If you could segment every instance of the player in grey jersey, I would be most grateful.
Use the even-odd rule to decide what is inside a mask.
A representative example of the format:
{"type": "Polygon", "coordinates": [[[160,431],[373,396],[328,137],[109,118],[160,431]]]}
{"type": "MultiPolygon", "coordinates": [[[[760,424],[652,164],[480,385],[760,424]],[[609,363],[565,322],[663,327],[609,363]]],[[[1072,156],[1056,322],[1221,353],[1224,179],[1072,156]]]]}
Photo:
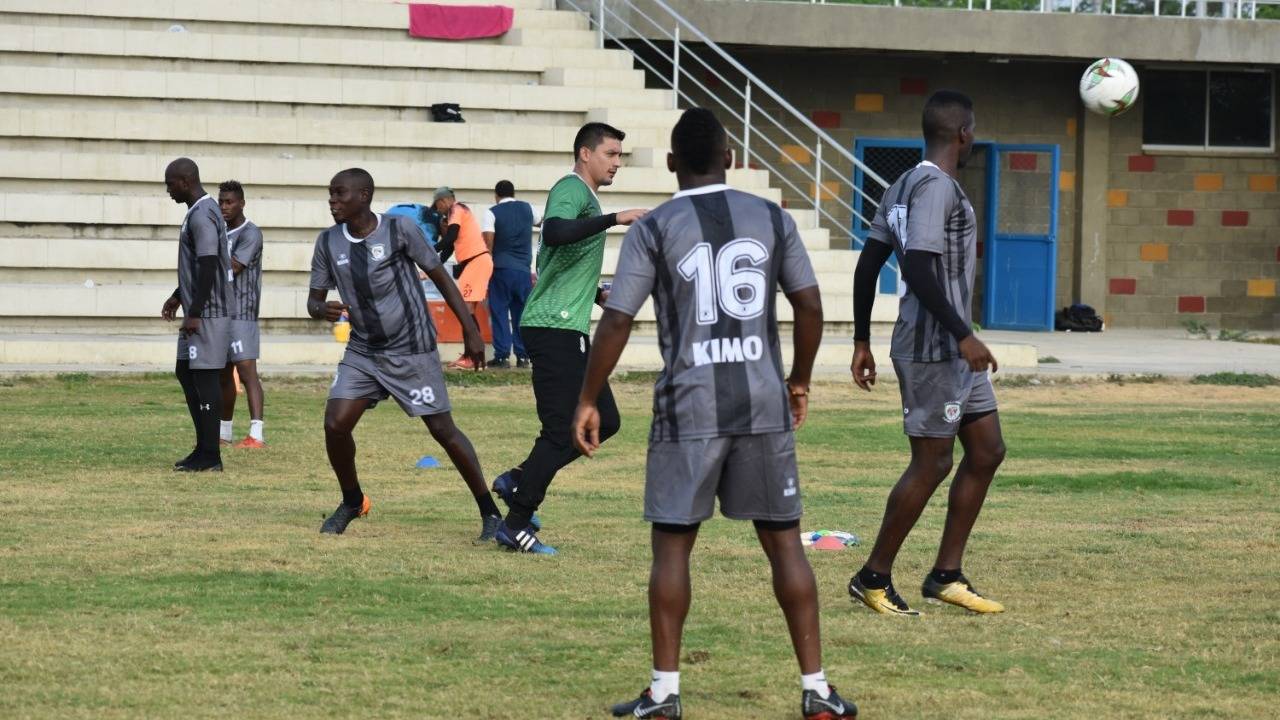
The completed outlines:
{"type": "Polygon", "coordinates": [[[891,570],[896,555],[933,493],[951,472],[955,439],[958,435],[965,454],[951,484],[946,521],[934,568],[924,581],[923,596],[982,613],[1002,612],[1004,606],[979,594],[961,572],[961,560],[971,530],[1005,450],[989,372],[998,368],[995,358],[971,330],[970,313],[976,258],[976,225],[973,209],[954,178],[972,152],[975,123],[971,100],[958,92],[938,91],[927,102],[922,116],[926,160],[907,172],[885,191],[855,271],[855,348],[851,366],[854,382],[866,391],[875,383],[875,363],[869,344],[870,319],[878,273],[890,254],[896,254],[907,290],[900,303],[890,351],[903,401],[904,427],[911,446],[911,462],[890,494],[878,536],[864,567],[850,579],[850,595],[881,614],[917,615],[892,587],[891,570]]]}
{"type": "Polygon", "coordinates": [[[230,330],[230,263],[225,224],[216,203],[204,190],[196,163],[188,158],[177,158],[165,170],[166,190],[173,200],[189,207],[178,235],[178,286],[162,306],[162,318],[173,320],[180,306],[185,316],[179,331],[175,374],[182,387],[196,432],[196,445],[191,454],[174,464],[178,471],[222,470],[218,436],[220,405],[219,373],[226,363],[230,330]]]}
{"type": "Polygon", "coordinates": [[[796,528],[802,513],[793,432],[806,418],[810,375],[822,332],[821,300],[814,272],[793,220],[775,204],[725,186],[725,172],[732,162],[726,131],[711,111],[696,107],[685,112],[672,132],[668,166],[677,176],[680,192],[633,225],[626,235],[611,290],[592,345],[572,433],[578,450],[591,457],[600,446],[600,420],[596,399],[628,340],[632,321],[646,299],[653,298],[664,368],[655,386],[653,420],[647,461],[644,518],[652,524],[653,559],[649,589],[653,660],[652,682],[639,698],[613,707],[614,716],[677,718],[681,716],[678,663],[683,625],[691,600],[689,558],[701,523],[712,516],[717,496],[726,517],[751,520],[772,568],[774,592],[783,610],[800,667],[804,717],[834,720],[856,717],[857,707],[841,699],[827,682],[821,664],[817,588],[796,528]],[[778,288],[784,292],[795,313],[794,360],[790,378],[784,381],[775,305],[778,288]]]}
{"type": "Polygon", "coordinates": [[[260,355],[259,313],[262,285],[263,236],[261,230],[244,215],[245,202],[243,186],[237,181],[229,180],[220,184],[218,203],[226,224],[233,276],[231,334],[228,361],[221,374],[222,403],[220,443],[230,445],[233,439],[233,422],[237,391],[235,379],[237,373],[245,389],[251,418],[249,433],[235,448],[265,448],[263,412],[264,396],[262,384],[257,371],[257,360],[260,355]]]}
{"type": "Polygon", "coordinates": [[[483,520],[479,542],[492,541],[502,517],[490,493],[471,442],[454,424],[432,325],[415,265],[430,276],[463,326],[465,354],[483,369],[485,347],[477,326],[457,288],[417,224],[404,216],[377,215],[369,209],[374,192],[373,178],[363,168],[340,171],[329,184],[329,210],[336,224],[319,234],[313,253],[308,311],[312,318],[336,321],[346,311],[351,323],[351,338],[331,385],[324,422],[327,453],[343,493],[343,501],[321,527],[321,533],[342,534],[351,520],[368,514],[371,502],[362,492],[355,466],[355,444],[351,433],[365,411],[380,401],[392,396],[408,416],[422,418],[432,436],[444,449],[472,492],[483,520]],[[342,301],[326,301],[330,289],[338,289],[342,301]]]}

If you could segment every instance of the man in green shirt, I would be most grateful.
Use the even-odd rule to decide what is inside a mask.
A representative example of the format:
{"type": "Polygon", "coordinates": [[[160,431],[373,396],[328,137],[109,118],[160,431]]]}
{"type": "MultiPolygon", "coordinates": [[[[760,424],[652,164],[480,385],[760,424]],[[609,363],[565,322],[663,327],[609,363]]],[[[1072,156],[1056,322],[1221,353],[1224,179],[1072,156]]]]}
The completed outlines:
{"type": "MultiPolygon", "coordinates": [[[[599,286],[607,230],[614,225],[630,225],[648,211],[636,209],[603,215],[595,191],[611,184],[621,165],[623,131],[597,121],[582,126],[574,139],[574,170],[556,183],[548,194],[537,259],[538,280],[526,303],[519,330],[533,365],[532,381],[541,430],[525,462],[495,478],[493,489],[510,507],[496,537],[499,544],[522,553],[555,554],[555,549],[539,541],[535,533],[541,528],[535,515],[556,472],[579,456],[569,432],[586,368],[589,345],[588,334],[593,303],[603,303],[608,291],[599,286]]],[[[601,441],[618,432],[621,418],[607,383],[598,397],[601,441]]]]}

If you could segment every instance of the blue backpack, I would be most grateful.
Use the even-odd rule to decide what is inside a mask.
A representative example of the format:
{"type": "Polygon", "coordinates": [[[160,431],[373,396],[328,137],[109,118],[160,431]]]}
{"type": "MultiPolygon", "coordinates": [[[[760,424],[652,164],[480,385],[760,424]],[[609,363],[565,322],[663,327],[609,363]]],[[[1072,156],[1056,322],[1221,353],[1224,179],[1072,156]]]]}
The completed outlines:
{"type": "Polygon", "coordinates": [[[424,233],[430,245],[434,248],[438,240],[440,215],[429,206],[411,203],[395,204],[387,209],[384,214],[389,215],[400,215],[412,218],[424,233]]]}

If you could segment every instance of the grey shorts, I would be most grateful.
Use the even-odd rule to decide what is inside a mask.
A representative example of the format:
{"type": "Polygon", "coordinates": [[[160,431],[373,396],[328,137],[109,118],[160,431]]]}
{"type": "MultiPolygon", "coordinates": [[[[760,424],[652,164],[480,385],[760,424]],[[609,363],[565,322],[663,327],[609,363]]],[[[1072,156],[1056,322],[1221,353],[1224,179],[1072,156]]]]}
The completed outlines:
{"type": "Polygon", "coordinates": [[[228,361],[234,363],[249,360],[257,360],[260,356],[260,332],[258,320],[232,319],[228,361]]]}
{"type": "Polygon", "coordinates": [[[784,432],[691,440],[651,442],[647,458],[644,519],[649,522],[688,525],[708,520],[713,514],[718,496],[722,514],[733,519],[788,521],[800,519],[802,512],[793,432],[784,432]]]}
{"type": "Polygon", "coordinates": [[[898,380],[903,406],[905,434],[912,437],[935,437],[944,438],[957,436],[963,417],[975,413],[989,412],[998,409],[989,372],[973,372],[963,359],[934,362],[915,362],[894,359],[893,364],[898,380]]]}
{"type": "Polygon", "coordinates": [[[446,389],[443,370],[437,352],[402,355],[363,355],[348,348],[340,362],[329,393],[329,399],[368,399],[374,401],[370,407],[391,396],[410,417],[421,417],[449,412],[451,408],[446,389]]]}
{"type": "Polygon", "coordinates": [[[231,337],[231,320],[227,318],[202,318],[198,332],[189,338],[183,331],[179,332],[177,347],[177,360],[188,360],[191,369],[221,369],[227,364],[231,337]]]}

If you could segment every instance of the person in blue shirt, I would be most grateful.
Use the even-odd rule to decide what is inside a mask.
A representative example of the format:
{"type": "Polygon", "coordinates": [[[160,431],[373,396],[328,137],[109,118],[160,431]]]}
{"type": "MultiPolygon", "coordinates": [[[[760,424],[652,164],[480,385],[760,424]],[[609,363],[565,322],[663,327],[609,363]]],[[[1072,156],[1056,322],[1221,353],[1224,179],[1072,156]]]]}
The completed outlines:
{"type": "Polygon", "coordinates": [[[532,289],[532,228],[541,224],[541,212],[529,203],[515,199],[515,186],[508,180],[502,180],[495,185],[495,204],[484,213],[481,232],[493,258],[494,269],[488,287],[490,317],[494,355],[487,368],[510,368],[509,356],[514,349],[516,368],[529,368],[529,359],[520,337],[519,326],[525,303],[532,289]]]}

